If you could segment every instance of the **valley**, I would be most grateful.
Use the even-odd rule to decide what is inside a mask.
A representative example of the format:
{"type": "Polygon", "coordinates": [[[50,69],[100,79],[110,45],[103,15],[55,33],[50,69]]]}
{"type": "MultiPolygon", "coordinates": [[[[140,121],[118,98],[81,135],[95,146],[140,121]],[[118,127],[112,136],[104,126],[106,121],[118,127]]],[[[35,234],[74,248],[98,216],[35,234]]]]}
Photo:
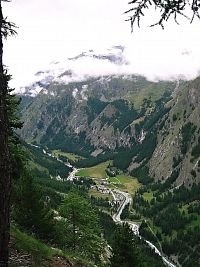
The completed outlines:
{"type": "Polygon", "coordinates": [[[162,265],[182,267],[196,266],[200,265],[199,244],[200,225],[199,221],[200,191],[200,152],[199,148],[200,136],[200,78],[190,81],[149,81],[144,77],[136,75],[112,75],[99,77],[89,77],[82,81],[70,82],[41,80],[41,90],[33,96],[32,93],[38,84],[32,84],[21,97],[21,106],[19,112],[24,122],[23,128],[17,132],[25,143],[25,147],[30,154],[29,161],[31,170],[35,177],[34,182],[41,188],[43,198],[48,196],[50,205],[58,214],[64,198],[71,194],[71,190],[78,190],[91,204],[98,214],[105,239],[109,246],[113,246],[116,227],[112,219],[120,225],[120,221],[125,221],[137,232],[138,226],[141,239],[135,237],[140,257],[144,257],[143,266],[151,262],[150,266],[161,267],[162,265]],[[158,255],[151,252],[150,246],[158,255]]]}
{"type": "MultiPolygon", "coordinates": [[[[112,218],[115,223],[120,224],[127,223],[131,228],[135,235],[144,240],[153,251],[161,257],[166,266],[173,267],[177,267],[167,259],[163,254],[162,247],[160,252],[158,248],[149,241],[144,239],[140,234],[139,229],[141,224],[141,220],[136,221],[124,220],[121,219],[121,215],[127,205],[132,205],[132,197],[135,193],[141,186],[138,182],[136,178],[124,175],[120,175],[109,177],[106,172],[106,168],[112,164],[112,161],[108,161],[90,168],[78,170],[72,166],[73,170],[69,175],[67,179],[71,181],[84,177],[87,179],[92,179],[96,185],[91,185],[91,189],[89,191],[89,195],[94,197],[98,199],[104,199],[112,204],[108,210],[101,209],[105,212],[109,212],[112,218]],[[111,208],[115,205],[114,209],[111,208]]],[[[75,162],[80,157],[76,155],[73,155],[73,159],[70,153],[64,153],[60,151],[56,154],[53,150],[53,153],[48,154],[52,157],[56,157],[57,160],[60,161],[59,157],[62,156],[66,158],[75,162]]],[[[43,153],[47,155],[47,153],[43,148],[43,153]]]]}

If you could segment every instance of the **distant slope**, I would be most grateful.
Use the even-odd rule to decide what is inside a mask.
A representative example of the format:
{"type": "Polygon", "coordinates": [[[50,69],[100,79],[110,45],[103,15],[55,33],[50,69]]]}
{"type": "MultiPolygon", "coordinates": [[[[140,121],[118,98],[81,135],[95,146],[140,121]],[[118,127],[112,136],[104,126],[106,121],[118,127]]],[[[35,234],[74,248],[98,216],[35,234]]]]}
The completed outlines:
{"type": "Polygon", "coordinates": [[[189,82],[180,87],[176,94],[169,104],[171,108],[169,112],[163,119],[158,135],[158,143],[150,161],[150,166],[151,174],[160,180],[165,180],[172,175],[172,171],[177,170],[177,176],[173,181],[176,186],[184,183],[188,186],[192,186],[192,183],[200,181],[200,78],[198,78],[193,81],[189,82]]]}
{"type": "MultiPolygon", "coordinates": [[[[130,148],[139,140],[142,132],[137,129],[138,122],[143,123],[147,118],[152,116],[162,104],[168,101],[175,86],[173,82],[161,82],[155,83],[147,81],[144,77],[136,76],[125,77],[121,76],[109,76],[86,81],[67,84],[52,84],[42,91],[34,98],[30,102],[30,97],[27,99],[28,103],[25,103],[25,98],[23,95],[22,118],[24,125],[19,134],[28,142],[34,142],[56,149],[88,155],[92,153],[94,156],[107,150],[113,151],[122,148],[130,148]]],[[[141,131],[143,126],[140,126],[141,131]]]]}

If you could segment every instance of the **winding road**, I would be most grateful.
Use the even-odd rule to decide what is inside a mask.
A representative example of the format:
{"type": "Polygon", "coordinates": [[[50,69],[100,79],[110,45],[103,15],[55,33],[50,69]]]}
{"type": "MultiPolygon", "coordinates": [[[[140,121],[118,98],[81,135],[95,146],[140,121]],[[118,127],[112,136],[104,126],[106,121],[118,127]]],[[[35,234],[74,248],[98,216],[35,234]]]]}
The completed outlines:
{"type": "MultiPolygon", "coordinates": [[[[149,241],[145,239],[139,234],[139,230],[140,224],[137,222],[123,220],[123,222],[120,217],[123,210],[127,204],[131,204],[132,203],[132,199],[131,195],[125,192],[119,190],[113,189],[115,190],[111,190],[114,200],[119,200],[120,198],[120,204],[118,209],[116,213],[112,216],[113,220],[115,223],[119,223],[121,224],[125,222],[128,223],[135,235],[139,236],[141,239],[142,237],[151,249],[153,249],[155,253],[159,255],[162,259],[166,266],[171,267],[178,267],[172,263],[168,260],[166,256],[163,255],[158,248],[149,241]]],[[[67,180],[74,181],[72,180],[76,178],[76,174],[78,171],[78,169],[73,166],[68,162],[67,164],[50,153],[47,153],[43,148],[43,153],[46,154],[51,157],[55,158],[59,161],[64,163],[67,166],[71,168],[72,168],[72,172],[70,172],[68,177],[67,180]]],[[[30,145],[35,147],[40,148],[39,146],[34,145],[30,144],[30,145]]]]}
{"type": "Polygon", "coordinates": [[[175,265],[168,260],[159,250],[158,248],[149,241],[140,236],[139,232],[139,223],[138,223],[131,221],[127,221],[121,220],[120,216],[123,210],[127,204],[131,204],[132,200],[131,196],[129,194],[122,191],[117,190],[113,190],[112,192],[114,199],[119,198],[119,195],[121,195],[121,199],[122,199],[121,203],[116,213],[112,216],[114,222],[119,223],[121,224],[125,222],[129,224],[135,235],[139,236],[141,238],[143,238],[150,248],[154,250],[155,253],[159,255],[162,259],[166,266],[171,267],[176,267],[176,265],[175,265]]]}

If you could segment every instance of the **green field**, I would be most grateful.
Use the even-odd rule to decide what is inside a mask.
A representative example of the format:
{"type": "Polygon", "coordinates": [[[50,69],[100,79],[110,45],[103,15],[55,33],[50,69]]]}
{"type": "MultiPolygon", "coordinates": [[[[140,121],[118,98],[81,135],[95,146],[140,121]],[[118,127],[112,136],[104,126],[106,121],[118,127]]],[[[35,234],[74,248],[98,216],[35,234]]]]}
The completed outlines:
{"type": "Polygon", "coordinates": [[[108,177],[105,170],[112,161],[108,161],[101,163],[93,167],[82,169],[75,175],[78,176],[87,177],[96,178],[102,178],[100,179],[106,178],[108,177]]]}
{"type": "Polygon", "coordinates": [[[59,150],[54,150],[53,149],[52,154],[57,157],[61,156],[65,157],[70,160],[75,162],[79,160],[84,159],[84,158],[78,155],[72,153],[64,152],[63,152],[59,150]]]}
{"type": "Polygon", "coordinates": [[[116,188],[130,193],[134,193],[140,186],[140,185],[137,179],[130,176],[125,175],[121,174],[116,176],[117,177],[108,177],[108,176],[105,171],[108,166],[108,165],[112,163],[112,161],[108,161],[101,163],[93,167],[82,169],[76,174],[77,176],[88,177],[94,178],[103,179],[107,178],[110,183],[110,188],[116,188]]]}
{"type": "Polygon", "coordinates": [[[118,175],[115,177],[110,177],[109,180],[111,184],[112,185],[116,188],[121,189],[119,190],[125,191],[131,194],[135,193],[140,186],[140,184],[137,179],[130,176],[124,175],[118,175]]]}

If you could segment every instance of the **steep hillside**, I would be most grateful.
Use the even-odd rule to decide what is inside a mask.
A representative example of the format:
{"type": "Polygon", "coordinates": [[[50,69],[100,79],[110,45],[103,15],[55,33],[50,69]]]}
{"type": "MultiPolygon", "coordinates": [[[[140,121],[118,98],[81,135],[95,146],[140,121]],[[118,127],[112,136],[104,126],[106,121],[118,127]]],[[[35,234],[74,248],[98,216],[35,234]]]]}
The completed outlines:
{"type": "Polygon", "coordinates": [[[175,86],[173,82],[161,82],[155,83],[147,81],[144,77],[138,76],[131,76],[127,77],[121,76],[108,76],[94,79],[94,78],[84,82],[79,82],[67,84],[54,84],[49,85],[44,89],[34,98],[23,96],[21,112],[24,125],[20,134],[27,142],[34,142],[53,148],[61,149],[65,151],[77,152],[81,154],[97,156],[99,154],[108,150],[115,151],[121,148],[131,148],[136,143],[141,143],[145,138],[148,129],[152,127],[153,121],[147,123],[148,118],[156,117],[157,112],[164,109],[164,105],[170,98],[175,86]]]}
{"type": "Polygon", "coordinates": [[[175,186],[179,186],[184,183],[188,186],[191,186],[193,182],[200,182],[200,78],[197,78],[196,80],[189,82],[182,86],[174,93],[174,97],[168,105],[170,105],[171,109],[164,117],[158,133],[158,143],[150,161],[150,168],[152,176],[153,176],[160,180],[165,180],[171,177],[171,182],[175,184],[175,186]],[[178,173],[172,178],[174,172],[178,173]]]}
{"type": "Polygon", "coordinates": [[[92,50],[80,54],[63,62],[52,62],[48,69],[38,71],[35,75],[35,82],[28,86],[21,89],[21,113],[24,124],[19,133],[26,142],[40,145],[48,148],[71,152],[84,156],[86,159],[78,161],[77,165],[81,167],[91,165],[111,158],[116,168],[128,171],[144,180],[151,180],[151,177],[161,181],[169,180],[174,187],[185,183],[188,187],[199,180],[199,108],[199,78],[190,82],[173,82],[165,81],[151,82],[141,76],[130,74],[112,74],[114,73],[123,73],[123,67],[127,67],[129,63],[124,54],[124,47],[116,46],[101,52],[96,52],[92,50]],[[80,70],[79,66],[84,58],[94,65],[94,70],[89,73],[80,70]],[[106,74],[106,71],[102,72],[102,63],[113,67],[111,74],[106,74]]]}

